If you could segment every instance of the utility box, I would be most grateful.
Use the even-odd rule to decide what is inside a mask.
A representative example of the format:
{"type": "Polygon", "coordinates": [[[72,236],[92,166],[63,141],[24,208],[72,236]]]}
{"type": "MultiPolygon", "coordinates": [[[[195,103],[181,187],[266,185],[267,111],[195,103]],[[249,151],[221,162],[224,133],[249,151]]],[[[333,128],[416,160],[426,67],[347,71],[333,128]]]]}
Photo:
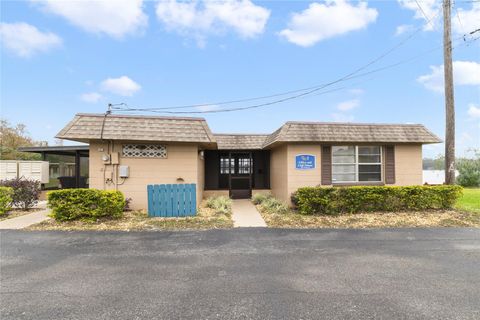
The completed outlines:
{"type": "Polygon", "coordinates": [[[44,184],[49,182],[49,161],[16,161],[2,160],[0,163],[0,180],[5,180],[9,179],[22,178],[40,181],[40,183],[44,184]]]}
{"type": "Polygon", "coordinates": [[[125,165],[120,165],[119,168],[119,177],[122,178],[128,178],[129,176],[129,166],[125,165]]]}

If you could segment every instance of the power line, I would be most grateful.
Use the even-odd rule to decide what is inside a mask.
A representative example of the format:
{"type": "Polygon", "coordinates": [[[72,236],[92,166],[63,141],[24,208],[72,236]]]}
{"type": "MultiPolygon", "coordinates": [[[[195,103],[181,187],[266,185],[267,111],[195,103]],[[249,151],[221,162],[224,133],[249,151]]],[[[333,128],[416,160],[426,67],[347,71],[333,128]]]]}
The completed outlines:
{"type": "MultiPolygon", "coordinates": [[[[257,100],[261,100],[283,96],[294,93],[306,91],[305,93],[300,94],[300,96],[311,93],[324,88],[325,85],[332,85],[327,83],[300,89],[293,90],[274,94],[241,99],[232,100],[199,104],[184,105],[178,106],[167,107],[153,108],[143,108],[140,110],[130,110],[133,111],[143,111],[166,110],[185,109],[190,108],[201,107],[224,105],[233,104],[243,102],[248,102],[257,100]]],[[[352,72],[346,75],[338,80],[346,79],[355,74],[361,71],[366,69],[384,58],[402,46],[411,39],[418,33],[423,29],[420,27],[415,30],[409,35],[397,44],[383,53],[366,64],[358,68],[352,72]]],[[[435,18],[439,14],[440,10],[438,10],[434,17],[435,18]]],[[[120,108],[113,108],[118,110],[122,108],[120,108]]]]}
{"type": "Polygon", "coordinates": [[[425,19],[426,19],[427,23],[431,25],[433,29],[435,29],[435,25],[433,24],[431,20],[427,15],[418,1],[419,0],[415,0],[415,2],[425,19]]]}
{"type": "MultiPolygon", "coordinates": [[[[325,84],[320,87],[316,87],[306,92],[280,99],[258,104],[247,106],[211,110],[197,111],[171,111],[172,108],[137,108],[126,105],[126,108],[120,108],[116,109],[116,112],[129,112],[142,111],[166,114],[199,114],[214,113],[229,112],[253,109],[272,105],[307,96],[320,90],[317,95],[320,95],[343,89],[344,88],[338,88],[326,91],[320,91],[321,90],[338,83],[376,73],[408,63],[418,59],[426,54],[442,48],[442,46],[437,46],[410,58],[402,60],[398,62],[359,74],[350,73],[350,75],[338,79],[325,84]]],[[[463,39],[459,37],[454,40],[463,39]]],[[[469,41],[472,42],[479,38],[469,41]]],[[[467,44],[465,42],[459,45],[467,44]]]]}

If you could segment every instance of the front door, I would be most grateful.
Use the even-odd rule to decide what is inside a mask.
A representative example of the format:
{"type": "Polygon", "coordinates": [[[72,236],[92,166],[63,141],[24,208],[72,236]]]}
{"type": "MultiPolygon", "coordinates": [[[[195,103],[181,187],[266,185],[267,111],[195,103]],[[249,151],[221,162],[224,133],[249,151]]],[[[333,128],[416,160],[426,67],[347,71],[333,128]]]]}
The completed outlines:
{"type": "Polygon", "coordinates": [[[230,173],[229,177],[230,193],[230,197],[234,199],[241,199],[250,198],[251,196],[253,165],[253,161],[252,156],[250,152],[230,152],[230,173]]]}

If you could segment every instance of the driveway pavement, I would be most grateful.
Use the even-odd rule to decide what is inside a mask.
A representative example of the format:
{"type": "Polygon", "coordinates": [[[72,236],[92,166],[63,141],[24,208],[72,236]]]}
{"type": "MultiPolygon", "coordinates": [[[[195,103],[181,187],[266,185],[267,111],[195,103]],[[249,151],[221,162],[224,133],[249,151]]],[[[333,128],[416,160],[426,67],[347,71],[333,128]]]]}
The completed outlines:
{"type": "Polygon", "coordinates": [[[339,230],[281,230],[257,228],[232,229],[201,232],[149,232],[137,233],[0,231],[1,256],[0,319],[9,319],[480,319],[480,229],[339,230]]]}

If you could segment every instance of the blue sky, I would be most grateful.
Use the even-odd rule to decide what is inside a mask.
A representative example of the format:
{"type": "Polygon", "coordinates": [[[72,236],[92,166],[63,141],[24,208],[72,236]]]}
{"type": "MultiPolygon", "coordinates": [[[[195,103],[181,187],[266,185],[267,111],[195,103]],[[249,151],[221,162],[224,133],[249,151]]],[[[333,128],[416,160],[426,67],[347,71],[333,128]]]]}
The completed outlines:
{"type": "MultiPolygon", "coordinates": [[[[378,72],[344,81],[302,98],[261,108],[235,112],[196,114],[191,115],[205,117],[213,132],[270,133],[289,120],[398,123],[422,123],[443,139],[444,133],[444,106],[442,88],[442,34],[440,2],[436,0],[410,1],[226,1],[206,2],[148,1],[1,1],[1,116],[13,123],[25,123],[34,139],[54,142],[54,135],[78,112],[105,112],[108,103],[123,103],[140,108],[165,107],[195,104],[211,104],[203,107],[175,110],[190,111],[207,111],[246,106],[272,101],[289,95],[228,105],[214,104],[222,101],[262,96],[319,85],[341,78],[400,43],[405,42],[392,52],[363,71],[373,70],[415,57],[412,61],[378,72]],[[333,88],[334,92],[317,94],[333,88]]],[[[476,1],[457,1],[453,11],[454,57],[457,130],[457,155],[465,155],[468,148],[480,148],[480,41],[472,41],[480,32],[461,41],[462,34],[480,28],[480,3],[476,1]]],[[[424,156],[434,156],[443,152],[443,145],[424,146],[424,156]]]]}

